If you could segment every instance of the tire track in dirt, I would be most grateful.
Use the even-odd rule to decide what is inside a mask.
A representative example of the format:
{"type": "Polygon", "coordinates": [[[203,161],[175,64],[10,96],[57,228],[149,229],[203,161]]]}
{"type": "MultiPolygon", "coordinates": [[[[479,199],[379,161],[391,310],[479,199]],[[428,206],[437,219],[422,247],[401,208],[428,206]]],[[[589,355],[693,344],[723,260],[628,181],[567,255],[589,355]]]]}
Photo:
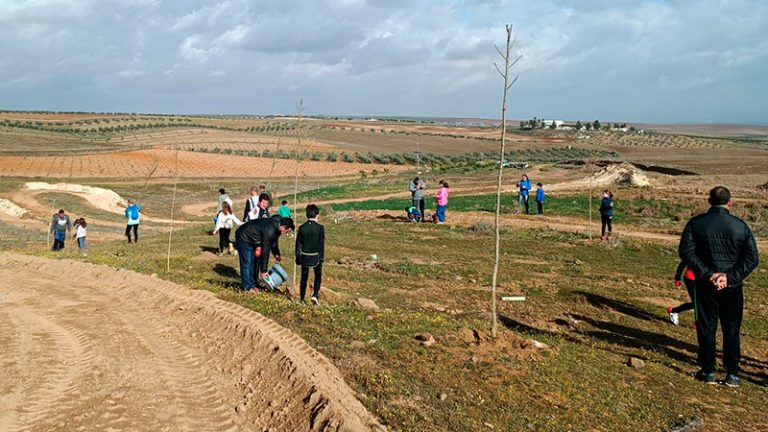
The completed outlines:
{"type": "Polygon", "coordinates": [[[114,430],[137,431],[176,430],[188,431],[215,430],[368,431],[385,429],[363,408],[332,363],[290,331],[252,311],[215,298],[211,293],[191,290],[155,278],[84,263],[0,253],[0,364],[11,373],[0,376],[0,429],[77,431],[84,430],[114,430]]]}

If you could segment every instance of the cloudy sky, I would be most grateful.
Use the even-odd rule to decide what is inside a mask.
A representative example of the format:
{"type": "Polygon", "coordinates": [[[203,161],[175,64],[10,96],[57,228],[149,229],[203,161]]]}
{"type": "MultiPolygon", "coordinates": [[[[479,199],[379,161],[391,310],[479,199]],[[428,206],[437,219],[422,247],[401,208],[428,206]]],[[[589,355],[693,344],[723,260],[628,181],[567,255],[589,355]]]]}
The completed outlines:
{"type": "Polygon", "coordinates": [[[492,44],[504,44],[504,24],[513,23],[517,40],[514,51],[522,57],[515,71],[520,77],[510,94],[510,118],[536,117],[637,122],[715,122],[768,123],[768,0],[443,0],[0,0],[0,109],[18,109],[155,112],[160,113],[289,113],[302,97],[309,114],[397,115],[499,118],[501,83],[492,62],[500,60],[492,44]]]}

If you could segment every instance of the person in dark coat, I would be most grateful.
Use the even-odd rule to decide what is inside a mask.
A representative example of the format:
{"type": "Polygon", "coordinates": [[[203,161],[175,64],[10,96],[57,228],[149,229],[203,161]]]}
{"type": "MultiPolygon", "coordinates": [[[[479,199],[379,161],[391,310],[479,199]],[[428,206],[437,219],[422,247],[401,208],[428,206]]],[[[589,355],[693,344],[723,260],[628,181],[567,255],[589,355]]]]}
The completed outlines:
{"type": "Polygon", "coordinates": [[[693,270],[696,281],[695,302],[697,319],[696,324],[699,348],[698,361],[701,370],[695,375],[698,380],[708,383],[716,383],[716,332],[719,319],[722,328],[723,340],[723,362],[727,373],[725,384],[734,387],[740,384],[739,372],[740,354],[740,329],[742,321],[744,304],[743,285],[745,279],[759,264],[759,255],[753,233],[746,223],[729,212],[732,205],[730,190],[719,185],[710,191],[709,202],[711,207],[707,213],[692,218],[685,227],[679,245],[679,255],[687,267],[693,270]]]}
{"type": "Polygon", "coordinates": [[[250,291],[255,289],[256,279],[263,280],[267,274],[270,252],[274,255],[277,262],[281,261],[281,255],[278,242],[280,236],[291,232],[294,228],[294,221],[290,218],[282,218],[276,215],[268,219],[258,219],[252,220],[240,226],[235,235],[240,264],[240,269],[243,291],[250,291]]]}
{"type": "Polygon", "coordinates": [[[308,220],[299,227],[296,239],[295,253],[296,263],[301,266],[300,293],[300,299],[304,303],[310,268],[314,272],[313,288],[313,292],[311,300],[314,305],[319,305],[319,294],[322,278],[322,265],[324,261],[324,253],[325,233],[323,225],[318,223],[319,211],[318,205],[311,204],[306,207],[306,216],[308,220]]]}
{"type": "Polygon", "coordinates": [[[609,238],[612,234],[612,223],[614,202],[613,201],[613,195],[611,191],[606,189],[603,192],[601,203],[599,210],[601,217],[601,239],[606,241],[606,227],[609,238]]]}

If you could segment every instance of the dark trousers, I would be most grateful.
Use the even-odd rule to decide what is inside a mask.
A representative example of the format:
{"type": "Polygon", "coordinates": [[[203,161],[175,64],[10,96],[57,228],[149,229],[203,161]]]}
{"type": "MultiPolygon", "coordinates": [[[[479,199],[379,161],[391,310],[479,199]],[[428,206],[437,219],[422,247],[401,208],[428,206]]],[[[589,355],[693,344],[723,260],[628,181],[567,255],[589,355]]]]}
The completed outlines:
{"type": "Polygon", "coordinates": [[[676,307],[672,308],[672,312],[678,313],[694,309],[695,294],[695,290],[696,282],[689,279],[685,278],[684,277],[683,281],[688,292],[691,302],[684,303],[676,307]]]}
{"type": "Polygon", "coordinates": [[[241,279],[241,285],[243,290],[248,291],[253,289],[255,285],[255,281],[253,272],[254,268],[254,248],[248,244],[244,243],[236,242],[236,247],[238,251],[241,279]]]}
{"type": "Polygon", "coordinates": [[[127,237],[129,244],[131,241],[131,235],[130,237],[131,229],[133,232],[134,240],[134,244],[138,239],[138,229],[139,225],[137,224],[133,224],[135,225],[128,225],[126,226],[125,235],[127,237]]]}
{"type": "Polygon", "coordinates": [[[525,214],[529,214],[529,196],[527,195],[520,195],[519,199],[519,203],[525,207],[525,214]]]}
{"type": "Polygon", "coordinates": [[[65,245],[66,233],[66,231],[54,231],[53,233],[54,237],[54,241],[53,245],[52,250],[56,251],[64,249],[65,245]]]}
{"type": "Polygon", "coordinates": [[[425,221],[425,201],[422,197],[422,199],[412,199],[413,206],[420,210],[419,211],[421,215],[421,221],[425,221]]]}
{"type": "Polygon", "coordinates": [[[543,215],[543,202],[537,201],[537,214],[539,215],[543,215]]]}
{"type": "MultiPolygon", "coordinates": [[[[319,293],[321,285],[322,277],[322,264],[320,264],[312,268],[314,272],[313,289],[313,294],[312,296],[319,299],[319,293]]],[[[308,281],[310,267],[301,266],[300,293],[300,297],[302,301],[306,298],[305,297],[308,281]]]]}
{"type": "Polygon", "coordinates": [[[719,319],[722,327],[723,341],[723,363],[728,374],[735,374],[739,373],[740,351],[740,331],[743,315],[743,292],[741,288],[737,289],[730,288],[718,291],[706,281],[697,282],[695,300],[697,312],[697,319],[696,324],[699,348],[698,358],[699,364],[703,372],[707,373],[716,372],[716,333],[719,319]]]}
{"type": "Polygon", "coordinates": [[[266,260],[262,265],[262,257],[254,257],[253,264],[253,272],[255,280],[255,286],[264,288],[260,277],[261,273],[267,273],[269,269],[269,255],[270,251],[267,249],[266,251],[262,249],[262,256],[266,253],[267,255],[266,260]]]}
{"type": "Polygon", "coordinates": [[[601,236],[605,236],[606,231],[606,227],[609,234],[612,233],[612,216],[602,215],[601,216],[601,224],[602,222],[601,236]]]}
{"type": "Polygon", "coordinates": [[[219,228],[219,252],[222,253],[229,248],[230,238],[231,229],[225,228],[219,228]]]}

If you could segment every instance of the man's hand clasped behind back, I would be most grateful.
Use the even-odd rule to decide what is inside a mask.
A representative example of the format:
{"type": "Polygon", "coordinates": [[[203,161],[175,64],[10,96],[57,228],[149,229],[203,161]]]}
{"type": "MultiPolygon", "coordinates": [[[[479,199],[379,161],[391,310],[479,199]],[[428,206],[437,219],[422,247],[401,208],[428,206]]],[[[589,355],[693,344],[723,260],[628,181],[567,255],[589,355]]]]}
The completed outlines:
{"type": "Polygon", "coordinates": [[[727,275],[724,273],[715,272],[710,278],[710,282],[715,286],[717,290],[721,290],[727,288],[728,284],[727,275]]]}

